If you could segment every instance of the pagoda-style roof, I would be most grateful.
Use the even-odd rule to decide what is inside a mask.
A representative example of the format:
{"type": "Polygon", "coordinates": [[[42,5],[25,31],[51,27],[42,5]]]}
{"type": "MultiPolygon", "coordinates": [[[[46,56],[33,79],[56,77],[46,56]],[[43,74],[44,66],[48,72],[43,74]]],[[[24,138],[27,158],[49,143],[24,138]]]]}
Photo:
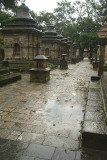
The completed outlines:
{"type": "Polygon", "coordinates": [[[6,27],[2,29],[2,32],[5,33],[11,33],[16,32],[14,33],[19,32],[25,32],[29,31],[28,32],[30,31],[35,32],[41,34],[42,34],[42,32],[39,27],[36,23],[35,21],[31,16],[29,12],[29,8],[23,3],[22,4],[17,10],[16,15],[12,22],[12,23],[6,25],[6,27]]]}
{"type": "Polygon", "coordinates": [[[57,41],[57,33],[53,25],[47,25],[47,29],[44,33],[43,37],[42,38],[43,41],[49,41],[47,40],[52,41],[57,41]]]}
{"type": "Polygon", "coordinates": [[[67,45],[67,43],[68,39],[64,37],[63,37],[62,41],[61,39],[62,43],[63,43],[67,45]]]}
{"type": "Polygon", "coordinates": [[[68,37],[67,45],[71,46],[72,44],[72,40],[71,42],[70,37],[68,37]]]}

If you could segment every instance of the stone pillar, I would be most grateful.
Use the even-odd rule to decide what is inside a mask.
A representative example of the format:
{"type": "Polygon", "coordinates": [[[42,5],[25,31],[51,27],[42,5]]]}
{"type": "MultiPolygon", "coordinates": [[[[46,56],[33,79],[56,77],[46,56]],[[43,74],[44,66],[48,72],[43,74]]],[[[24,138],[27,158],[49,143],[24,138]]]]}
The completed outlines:
{"type": "Polygon", "coordinates": [[[68,63],[65,57],[68,55],[66,54],[62,54],[62,60],[60,62],[60,69],[68,69],[68,63]]]}
{"type": "Polygon", "coordinates": [[[105,50],[105,45],[101,45],[100,47],[100,51],[99,64],[98,76],[101,77],[101,75],[103,75],[104,64],[105,50]]]}

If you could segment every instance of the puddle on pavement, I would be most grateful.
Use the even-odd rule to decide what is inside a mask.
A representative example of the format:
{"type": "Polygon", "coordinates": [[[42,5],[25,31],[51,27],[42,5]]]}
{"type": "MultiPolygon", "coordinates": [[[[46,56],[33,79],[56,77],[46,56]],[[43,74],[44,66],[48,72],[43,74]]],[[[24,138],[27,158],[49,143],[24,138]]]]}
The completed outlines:
{"type": "Polygon", "coordinates": [[[63,105],[61,100],[61,102],[59,101],[52,100],[48,99],[48,100],[45,107],[45,112],[46,112],[52,116],[53,117],[63,117],[65,115],[71,117],[73,115],[74,116],[75,115],[79,115],[83,116],[82,107],[80,109],[79,106],[74,106],[73,108],[72,102],[71,102],[64,100],[63,105]]]}

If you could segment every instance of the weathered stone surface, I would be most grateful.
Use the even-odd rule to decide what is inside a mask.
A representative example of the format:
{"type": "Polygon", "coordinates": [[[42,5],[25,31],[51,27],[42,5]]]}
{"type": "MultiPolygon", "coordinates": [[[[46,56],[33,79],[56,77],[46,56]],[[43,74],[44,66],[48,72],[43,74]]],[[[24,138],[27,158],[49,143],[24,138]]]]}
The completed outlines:
{"type": "Polygon", "coordinates": [[[45,141],[42,143],[45,145],[57,147],[64,147],[66,149],[73,149],[71,150],[76,149],[79,147],[78,143],[79,142],[70,138],[59,137],[53,136],[49,136],[47,137],[46,137],[45,141]]]}
{"type": "Polygon", "coordinates": [[[91,104],[87,105],[86,110],[88,112],[97,112],[101,109],[99,109],[100,104],[99,107],[97,104],[96,106],[96,102],[94,106],[94,103],[92,106],[91,104]]]}
{"type": "Polygon", "coordinates": [[[11,74],[7,75],[4,75],[3,77],[3,74],[1,78],[0,76],[0,87],[4,86],[4,85],[12,83],[18,80],[21,80],[21,75],[17,74],[11,74]]]}
{"type": "Polygon", "coordinates": [[[18,159],[21,160],[35,160],[35,158],[33,157],[26,156],[22,156],[18,159]]]}
{"type": "Polygon", "coordinates": [[[96,106],[98,106],[96,107],[100,106],[101,102],[101,100],[89,99],[88,98],[87,107],[88,105],[91,106],[89,105],[96,106]]]}
{"type": "MultiPolygon", "coordinates": [[[[41,159],[45,160],[53,157],[55,149],[52,145],[57,146],[61,146],[62,148],[67,154],[64,158],[68,158],[72,155],[70,153],[68,154],[68,150],[72,151],[73,150],[78,151],[80,143],[78,140],[80,138],[81,122],[83,118],[85,106],[86,103],[84,99],[86,95],[86,92],[91,75],[96,75],[98,72],[90,70],[90,64],[84,61],[79,63],[75,65],[69,65],[69,69],[66,71],[57,69],[51,72],[51,80],[46,84],[38,84],[40,83],[34,84],[29,82],[29,74],[22,74],[22,80],[10,85],[0,88],[0,126],[4,126],[9,127],[9,123],[14,125],[10,125],[10,129],[6,128],[1,128],[2,136],[10,139],[9,141],[16,138],[19,139],[17,143],[22,143],[27,142],[28,145],[23,150],[20,145],[19,157],[17,158],[22,157],[23,151],[25,154],[25,149],[29,148],[29,155],[23,155],[29,157],[35,157],[35,159],[41,160],[41,159]],[[50,157],[44,157],[44,155],[41,155],[41,157],[38,157],[38,153],[42,153],[42,150],[39,146],[37,152],[36,151],[35,145],[39,145],[46,148],[45,152],[48,154],[47,150],[52,147],[53,149],[50,157]],[[32,142],[33,151],[32,153],[30,148],[32,142]],[[45,143],[50,146],[43,145],[45,143]],[[8,133],[8,130],[13,131],[8,133]]],[[[15,160],[15,156],[18,154],[15,151],[17,144],[12,147],[15,149],[10,149],[11,153],[11,160],[15,160]]],[[[88,105],[97,107],[101,101],[95,100],[89,100],[88,105]]],[[[5,157],[3,160],[7,158],[8,160],[8,154],[4,153],[5,157]]],[[[0,159],[2,154],[0,152],[0,159]]],[[[89,126],[92,124],[86,124],[89,126]]],[[[26,154],[28,153],[26,149],[26,154]]]]}
{"type": "Polygon", "coordinates": [[[105,114],[103,109],[102,106],[101,93],[100,89],[99,89],[95,87],[96,88],[90,88],[89,90],[88,99],[89,97],[88,103],[86,107],[87,113],[86,111],[85,117],[84,126],[82,134],[82,147],[89,148],[97,149],[99,150],[103,150],[107,151],[107,147],[106,143],[107,144],[106,127],[105,120],[102,118],[104,118],[104,114],[105,114]],[[92,104],[93,101],[93,105],[92,104]],[[96,100],[97,99],[99,100],[96,100]],[[93,110],[92,108],[93,107],[93,110]]]}
{"type": "Polygon", "coordinates": [[[4,139],[8,137],[8,136],[12,131],[8,129],[3,129],[1,130],[0,131],[0,138],[4,138],[4,139]]]}
{"type": "Polygon", "coordinates": [[[24,155],[29,156],[35,156],[33,157],[43,159],[50,160],[51,159],[54,153],[55,149],[54,147],[45,146],[41,145],[34,144],[30,144],[24,153],[24,155]]]}
{"type": "Polygon", "coordinates": [[[96,88],[90,88],[88,96],[89,101],[90,99],[95,100],[101,100],[101,90],[96,88]]]}
{"type": "Polygon", "coordinates": [[[84,123],[84,127],[83,132],[95,133],[98,134],[96,133],[101,134],[105,134],[105,123],[103,122],[95,122],[89,121],[85,121],[84,123]]]}
{"type": "Polygon", "coordinates": [[[99,80],[98,82],[94,81],[90,81],[90,88],[100,88],[99,80]]]}
{"type": "Polygon", "coordinates": [[[95,122],[101,122],[102,120],[102,116],[100,112],[86,112],[85,117],[85,121],[89,121],[92,122],[90,121],[95,122]]]}
{"type": "Polygon", "coordinates": [[[25,142],[29,142],[30,140],[30,142],[38,144],[42,144],[44,140],[44,135],[40,134],[31,133],[23,132],[18,139],[21,141],[25,142]]]}
{"type": "Polygon", "coordinates": [[[53,157],[52,156],[52,160],[74,160],[75,158],[75,156],[76,152],[67,150],[60,148],[56,148],[56,150],[53,157]]]}
{"type": "Polygon", "coordinates": [[[47,137],[46,137],[44,142],[43,143],[44,145],[58,147],[63,147],[64,145],[65,138],[61,137],[53,136],[49,136],[47,137]]]}

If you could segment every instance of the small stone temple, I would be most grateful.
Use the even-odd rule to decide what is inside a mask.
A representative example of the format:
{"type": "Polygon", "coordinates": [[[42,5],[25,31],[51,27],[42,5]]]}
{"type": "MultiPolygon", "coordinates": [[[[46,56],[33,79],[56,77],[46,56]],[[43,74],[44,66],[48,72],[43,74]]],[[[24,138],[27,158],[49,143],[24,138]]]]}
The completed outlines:
{"type": "Polygon", "coordinates": [[[50,80],[50,68],[48,68],[48,60],[47,62],[48,58],[47,58],[43,55],[38,55],[35,57],[34,58],[33,62],[34,60],[34,68],[30,69],[30,81],[35,82],[44,83],[50,80]]]}
{"type": "Polygon", "coordinates": [[[5,28],[2,29],[2,31],[4,35],[4,46],[5,58],[8,59],[27,59],[32,60],[36,55],[40,54],[41,40],[42,35],[42,31],[40,29],[36,24],[33,18],[30,16],[29,9],[23,2],[22,4],[17,10],[16,16],[15,17],[11,24],[7,24],[5,28]]]}
{"type": "Polygon", "coordinates": [[[60,41],[58,39],[56,30],[55,30],[53,25],[47,25],[47,29],[44,33],[44,34],[42,38],[42,51],[41,49],[42,54],[49,58],[50,59],[56,59],[60,58],[60,52],[59,54],[60,50],[60,41]]]}

